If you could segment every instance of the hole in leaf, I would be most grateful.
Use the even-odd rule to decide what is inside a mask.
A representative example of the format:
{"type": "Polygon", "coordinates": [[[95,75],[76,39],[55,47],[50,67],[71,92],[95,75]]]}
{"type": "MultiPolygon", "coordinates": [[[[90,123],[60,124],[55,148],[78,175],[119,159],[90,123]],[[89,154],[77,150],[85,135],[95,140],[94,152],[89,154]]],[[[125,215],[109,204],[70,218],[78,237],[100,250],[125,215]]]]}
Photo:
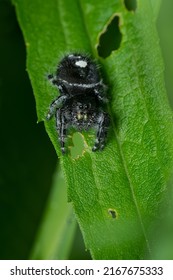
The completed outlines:
{"type": "Polygon", "coordinates": [[[137,1],[135,0],[124,0],[124,3],[127,9],[127,10],[132,11],[132,10],[135,11],[137,7],[137,1]]]}
{"type": "Polygon", "coordinates": [[[84,138],[82,134],[78,132],[77,132],[73,134],[72,137],[73,146],[70,147],[70,150],[71,156],[73,159],[77,159],[79,157],[83,155],[85,145],[84,147],[84,138]]]}
{"type": "Polygon", "coordinates": [[[120,45],[122,39],[122,35],[119,28],[119,16],[115,15],[117,16],[114,16],[110,23],[107,26],[106,30],[101,35],[99,40],[99,44],[97,48],[98,54],[99,56],[104,58],[108,57],[111,53],[113,51],[118,49],[120,45]]]}
{"type": "Polygon", "coordinates": [[[117,218],[117,214],[115,210],[116,209],[108,209],[108,213],[110,214],[113,219],[117,218]]]}

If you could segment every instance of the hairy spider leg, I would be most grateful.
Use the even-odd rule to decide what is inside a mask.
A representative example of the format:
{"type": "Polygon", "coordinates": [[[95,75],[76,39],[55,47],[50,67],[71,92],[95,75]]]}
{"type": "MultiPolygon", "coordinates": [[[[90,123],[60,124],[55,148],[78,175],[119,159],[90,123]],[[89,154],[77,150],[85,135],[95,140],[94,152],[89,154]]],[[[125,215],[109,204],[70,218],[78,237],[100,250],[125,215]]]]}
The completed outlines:
{"type": "Polygon", "coordinates": [[[57,108],[58,110],[63,105],[67,98],[67,96],[65,95],[61,95],[63,96],[59,96],[56,100],[54,100],[50,106],[49,111],[46,118],[47,118],[48,121],[54,114],[57,108]]]}
{"type": "Polygon", "coordinates": [[[109,117],[107,113],[101,112],[100,112],[98,116],[97,123],[97,131],[95,143],[92,149],[93,152],[99,149],[101,150],[103,149],[105,145],[105,141],[107,134],[109,123],[109,117]]]}
{"type": "Polygon", "coordinates": [[[108,104],[108,100],[99,89],[94,89],[94,92],[99,101],[101,101],[101,102],[106,104],[107,102],[108,104]]]}
{"type": "Polygon", "coordinates": [[[67,137],[67,128],[68,124],[65,118],[65,114],[64,110],[60,109],[57,109],[56,114],[56,127],[58,132],[59,138],[62,154],[65,154],[65,141],[67,137]]]}

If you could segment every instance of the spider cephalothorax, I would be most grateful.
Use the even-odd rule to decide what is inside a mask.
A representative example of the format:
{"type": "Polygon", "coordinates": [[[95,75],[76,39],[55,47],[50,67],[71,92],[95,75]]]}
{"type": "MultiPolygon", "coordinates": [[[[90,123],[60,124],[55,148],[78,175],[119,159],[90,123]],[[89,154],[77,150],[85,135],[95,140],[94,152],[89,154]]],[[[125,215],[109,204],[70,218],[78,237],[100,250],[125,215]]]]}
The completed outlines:
{"type": "Polygon", "coordinates": [[[78,130],[87,130],[92,127],[95,127],[97,131],[95,143],[91,151],[102,150],[105,145],[105,141],[109,124],[109,116],[104,110],[105,104],[107,100],[105,93],[106,88],[101,79],[96,65],[88,56],[79,54],[69,54],[63,58],[59,64],[55,75],[48,75],[48,79],[52,82],[52,84],[58,87],[60,94],[60,96],[51,103],[47,117],[48,121],[55,113],[57,131],[58,131],[62,154],[65,153],[65,141],[67,137],[67,129],[72,126],[78,130]]]}

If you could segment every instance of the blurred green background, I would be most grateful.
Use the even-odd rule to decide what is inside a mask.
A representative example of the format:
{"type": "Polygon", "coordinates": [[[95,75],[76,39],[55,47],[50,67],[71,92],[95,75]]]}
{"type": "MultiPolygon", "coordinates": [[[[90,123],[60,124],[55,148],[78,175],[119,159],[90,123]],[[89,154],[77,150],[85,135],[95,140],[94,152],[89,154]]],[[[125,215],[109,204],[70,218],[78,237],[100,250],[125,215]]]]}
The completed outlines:
{"type": "MultiPolygon", "coordinates": [[[[57,157],[53,147],[44,129],[43,123],[37,124],[37,119],[34,99],[30,82],[26,70],[26,53],[24,40],[16,18],[15,11],[9,0],[0,0],[0,127],[0,215],[0,259],[28,259],[44,210],[51,189],[53,175],[55,171],[57,162],[57,157]]],[[[173,107],[173,46],[173,0],[164,0],[162,4],[158,20],[157,25],[163,57],[165,65],[165,82],[169,100],[172,107],[173,107]]],[[[69,258],[72,259],[87,259],[91,257],[86,252],[79,229],[77,231],[69,258]]]]}

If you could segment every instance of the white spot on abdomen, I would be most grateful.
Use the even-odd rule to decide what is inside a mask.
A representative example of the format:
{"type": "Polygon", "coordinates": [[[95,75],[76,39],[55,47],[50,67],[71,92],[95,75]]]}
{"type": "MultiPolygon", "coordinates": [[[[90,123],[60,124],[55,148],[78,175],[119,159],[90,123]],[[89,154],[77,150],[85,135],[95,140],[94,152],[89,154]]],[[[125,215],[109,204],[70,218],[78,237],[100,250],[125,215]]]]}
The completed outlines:
{"type": "Polygon", "coordinates": [[[75,64],[76,65],[82,68],[85,68],[87,66],[87,62],[83,60],[78,60],[80,61],[76,61],[75,64]]]}

